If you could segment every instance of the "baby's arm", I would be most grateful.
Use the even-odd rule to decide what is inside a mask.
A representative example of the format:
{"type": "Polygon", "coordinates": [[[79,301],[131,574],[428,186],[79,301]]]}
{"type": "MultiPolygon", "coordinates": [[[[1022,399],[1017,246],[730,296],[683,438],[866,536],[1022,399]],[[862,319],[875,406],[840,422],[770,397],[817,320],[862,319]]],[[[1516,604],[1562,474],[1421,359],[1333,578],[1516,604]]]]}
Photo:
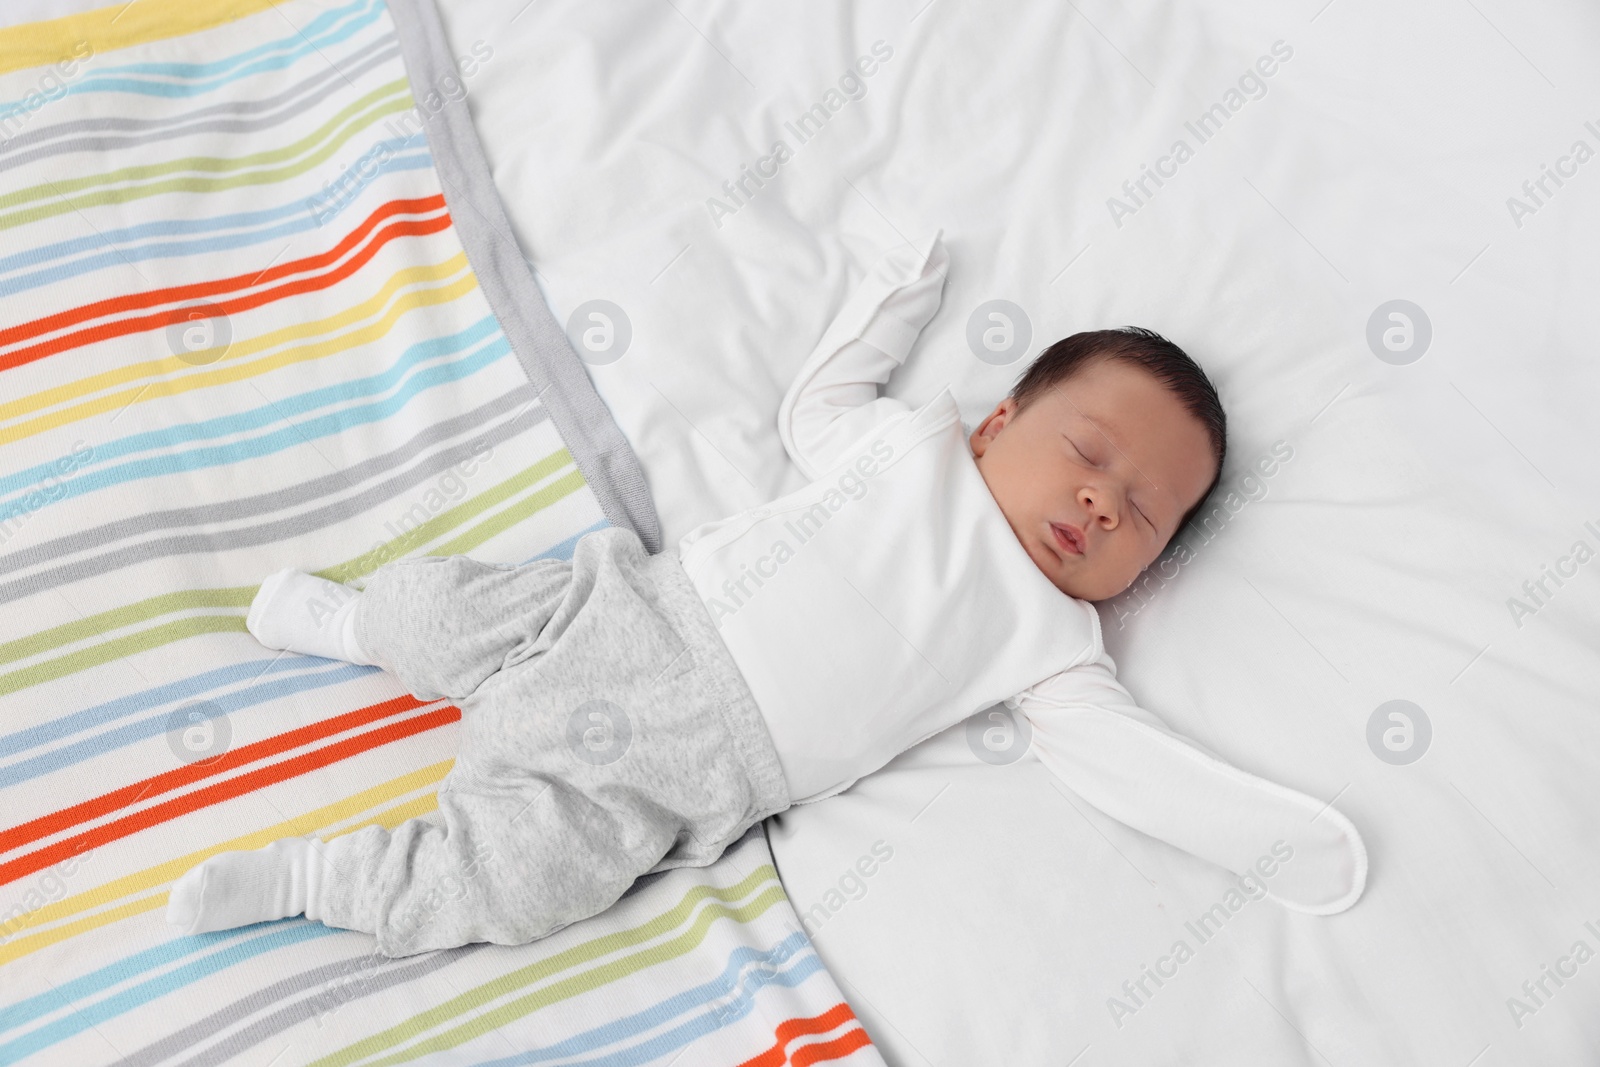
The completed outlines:
{"type": "Polygon", "coordinates": [[[938,308],[949,258],[936,232],[918,247],[900,246],[881,259],[839,313],[792,382],[780,406],[778,421],[780,437],[788,454],[808,478],[816,478],[829,469],[847,449],[883,419],[909,408],[904,402],[879,395],[879,389],[904,360],[921,331],[938,308]]]}
{"type": "Polygon", "coordinates": [[[1352,823],[1330,805],[1236,769],[1168,730],[1155,715],[1140,707],[1116,679],[1114,661],[1102,650],[1096,659],[1045,680],[1007,703],[1023,711],[1033,728],[1033,745],[1047,768],[1089,803],[1129,826],[1242,875],[1250,870],[1270,895],[1291,909],[1316,914],[1333,914],[1348,908],[1362,895],[1367,871],[1366,848],[1352,823]]]}

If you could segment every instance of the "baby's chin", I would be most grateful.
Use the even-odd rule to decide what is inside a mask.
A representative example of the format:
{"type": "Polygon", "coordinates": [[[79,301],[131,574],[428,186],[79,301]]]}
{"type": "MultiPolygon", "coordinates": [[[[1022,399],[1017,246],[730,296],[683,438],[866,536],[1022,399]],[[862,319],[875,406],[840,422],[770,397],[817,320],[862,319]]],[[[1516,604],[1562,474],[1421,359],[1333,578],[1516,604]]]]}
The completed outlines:
{"type": "Polygon", "coordinates": [[[1115,595],[1114,591],[1102,592],[1100,587],[1105,584],[1091,569],[1072,566],[1064,573],[1059,559],[1045,546],[1039,545],[1032,548],[1029,554],[1042,574],[1059,590],[1078,599],[1091,601],[1108,598],[1115,595]]]}
{"type": "MultiPolygon", "coordinates": [[[[1092,603],[1097,603],[1113,599],[1130,588],[1142,571],[1136,573],[1129,577],[1126,569],[1114,574],[1101,573],[1085,576],[1076,576],[1075,589],[1065,591],[1076,598],[1092,603]]],[[[1060,582],[1056,587],[1061,588],[1060,582]]]]}
{"type": "Polygon", "coordinates": [[[1091,578],[1087,582],[1078,576],[1072,576],[1064,580],[1053,580],[1053,584],[1064,593],[1075,598],[1091,603],[1109,599],[1116,595],[1116,591],[1105,587],[1105,583],[1097,582],[1091,578]]]}

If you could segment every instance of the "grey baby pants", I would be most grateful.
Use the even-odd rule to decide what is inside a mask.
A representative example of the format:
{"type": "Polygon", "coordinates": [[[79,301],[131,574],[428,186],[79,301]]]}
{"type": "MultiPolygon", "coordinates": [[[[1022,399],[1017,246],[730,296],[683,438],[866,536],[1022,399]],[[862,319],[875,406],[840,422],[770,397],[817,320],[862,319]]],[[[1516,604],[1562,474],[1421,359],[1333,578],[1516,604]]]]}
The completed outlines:
{"type": "Polygon", "coordinates": [[[524,944],[608,908],[641,874],[711,863],[755,822],[790,806],[777,753],[747,685],[675,554],[648,555],[632,532],[610,527],[579,539],[572,561],[544,560],[520,566],[487,564],[459,556],[407,559],[379,568],[366,586],[354,627],[361,648],[421,699],[452,698],[462,709],[459,751],[433,811],[392,831],[370,826],[323,845],[324,875],[314,882],[315,912],[327,925],[373,933],[383,955],[400,956],[476,942],[524,944]]]}

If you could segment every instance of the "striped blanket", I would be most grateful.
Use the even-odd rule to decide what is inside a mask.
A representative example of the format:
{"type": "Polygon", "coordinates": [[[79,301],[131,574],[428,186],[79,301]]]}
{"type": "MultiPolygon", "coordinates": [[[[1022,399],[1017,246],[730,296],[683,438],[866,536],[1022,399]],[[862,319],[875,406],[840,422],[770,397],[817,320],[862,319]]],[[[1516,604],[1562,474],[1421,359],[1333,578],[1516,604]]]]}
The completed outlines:
{"type": "Polygon", "coordinates": [[[267,651],[245,633],[243,615],[261,575],[292,565],[353,583],[399,555],[466,553],[501,563],[569,553],[577,536],[607,524],[629,524],[650,544],[659,536],[639,469],[543,301],[505,220],[463,103],[473,73],[499,58],[490,39],[451,54],[430,0],[142,0],[0,31],[0,1064],[737,1064],[882,1063],[795,919],[758,826],[714,866],[644,878],[611,911],[528,947],[474,946],[395,961],[375,955],[370,937],[295,919],[202,936],[176,936],[162,919],[170,883],[213,852],[427,816],[452,759],[459,709],[414,699],[378,670],[267,651]]]}

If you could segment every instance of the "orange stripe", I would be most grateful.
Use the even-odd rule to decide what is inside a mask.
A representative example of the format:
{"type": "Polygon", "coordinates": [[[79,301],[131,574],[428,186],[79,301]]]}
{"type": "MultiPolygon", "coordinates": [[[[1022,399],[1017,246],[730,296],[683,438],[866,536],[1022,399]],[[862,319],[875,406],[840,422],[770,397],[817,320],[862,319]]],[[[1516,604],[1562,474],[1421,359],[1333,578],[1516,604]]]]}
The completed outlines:
{"type": "MultiPolygon", "coordinates": [[[[787,1045],[799,1036],[825,1033],[856,1017],[847,1003],[841,1002],[827,1011],[815,1017],[788,1019],[775,1028],[775,1043],[755,1057],[743,1062],[739,1067],[782,1067],[790,1062],[785,1050],[787,1045]]],[[[858,1028],[847,1033],[837,1041],[809,1047],[827,1049],[858,1033],[865,1039],[865,1031],[858,1028]]],[[[870,1039],[842,1051],[841,1056],[865,1044],[870,1044],[870,1039]]],[[[800,1055],[806,1055],[806,1050],[802,1048],[800,1055]]]]}
{"type": "Polygon", "coordinates": [[[81,322],[121,311],[129,311],[246,288],[325,266],[336,261],[367,235],[379,222],[393,214],[430,214],[444,206],[442,195],[429,198],[387,201],[376,209],[332,249],[319,254],[271,267],[263,272],[113,297],[31,321],[0,331],[0,345],[7,345],[81,322]]]}
{"type": "Polygon", "coordinates": [[[146,797],[158,795],[304,745],[367,723],[422,707],[426,703],[406,695],[388,701],[358,709],[229,751],[220,756],[186,765],[178,769],[160,774],[0,832],[0,852],[9,851],[134,804],[146,797]]]}
{"type": "Polygon", "coordinates": [[[459,720],[461,713],[457,707],[451,706],[388,725],[175,798],[47,846],[0,865],[0,885],[8,884],[74,855],[227,800],[309,772],[394,741],[459,720]]]}
{"type": "MultiPolygon", "coordinates": [[[[452,220],[447,213],[437,217],[403,221],[384,228],[367,246],[334,271],[288,283],[275,290],[268,290],[215,305],[223,314],[232,314],[299,294],[328,288],[350,275],[375,256],[376,252],[395,237],[433,233],[449,228],[452,220]]],[[[191,308],[178,307],[137,318],[119,320],[69,334],[0,357],[0,371],[11,369],[68,349],[115,337],[185,321],[191,308]]]]}
{"type": "Polygon", "coordinates": [[[832,1041],[804,1046],[795,1053],[790,1061],[794,1067],[806,1067],[817,1062],[840,1059],[858,1049],[872,1044],[863,1028],[856,1027],[832,1041]]]}

